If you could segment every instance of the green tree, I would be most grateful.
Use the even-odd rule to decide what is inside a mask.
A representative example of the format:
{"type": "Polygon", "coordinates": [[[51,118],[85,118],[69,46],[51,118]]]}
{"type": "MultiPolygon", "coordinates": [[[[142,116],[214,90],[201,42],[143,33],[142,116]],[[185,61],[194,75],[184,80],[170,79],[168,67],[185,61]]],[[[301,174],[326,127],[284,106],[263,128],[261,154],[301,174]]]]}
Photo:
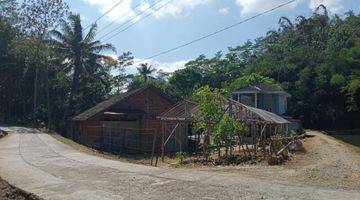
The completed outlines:
{"type": "Polygon", "coordinates": [[[23,32],[37,38],[42,38],[46,33],[51,28],[55,29],[61,22],[67,14],[69,9],[67,4],[62,1],[64,0],[24,0],[20,6],[19,19],[21,22],[20,26],[23,32]]]}
{"type": "Polygon", "coordinates": [[[186,68],[175,71],[169,79],[169,83],[171,86],[178,99],[191,97],[197,88],[201,86],[202,82],[202,75],[200,71],[198,69],[190,67],[186,67],[186,68]]]}
{"type": "Polygon", "coordinates": [[[123,54],[118,57],[117,62],[115,65],[115,68],[118,74],[113,77],[113,84],[116,89],[117,93],[121,93],[125,88],[127,81],[130,77],[129,76],[125,74],[126,67],[133,65],[133,61],[134,57],[133,57],[131,52],[124,52],[123,54]]]}
{"type": "Polygon", "coordinates": [[[223,115],[221,119],[217,125],[216,123],[215,130],[213,137],[213,141],[215,145],[216,144],[218,148],[218,155],[220,158],[220,148],[225,146],[226,150],[226,156],[228,156],[229,151],[229,149],[231,153],[231,149],[236,145],[236,136],[238,136],[241,132],[245,131],[245,125],[237,121],[233,118],[227,115],[223,115]]]}
{"type": "Polygon", "coordinates": [[[195,126],[197,130],[202,132],[204,136],[203,151],[206,160],[208,160],[210,153],[210,136],[214,133],[216,125],[219,123],[225,113],[224,104],[224,96],[226,92],[225,90],[221,90],[216,88],[212,90],[209,86],[205,86],[200,88],[196,91],[196,97],[198,98],[199,106],[198,110],[199,118],[195,121],[195,126]]]}
{"type": "Polygon", "coordinates": [[[110,44],[103,44],[99,41],[94,39],[96,34],[97,26],[96,24],[92,24],[87,34],[83,35],[83,29],[81,23],[80,16],[71,14],[69,17],[69,22],[65,22],[61,25],[62,31],[54,30],[50,32],[52,39],[48,41],[53,45],[53,46],[57,52],[59,52],[68,63],[68,67],[67,71],[73,72],[71,88],[68,100],[68,104],[64,113],[64,121],[69,114],[68,112],[73,110],[74,97],[78,94],[80,85],[79,84],[82,77],[90,73],[86,66],[86,62],[92,59],[98,62],[104,59],[109,59],[109,57],[100,53],[103,51],[108,50],[115,51],[115,48],[110,44]]]}
{"type": "Polygon", "coordinates": [[[156,69],[154,67],[147,63],[141,63],[139,67],[137,69],[140,76],[142,76],[146,84],[148,81],[148,79],[152,73],[156,72],[156,69]]]}
{"type": "Polygon", "coordinates": [[[229,90],[234,90],[239,88],[246,87],[251,85],[255,85],[260,83],[265,82],[272,84],[274,84],[281,88],[279,84],[276,83],[274,79],[267,77],[254,73],[252,73],[252,74],[244,76],[241,77],[234,80],[231,84],[229,88],[231,89],[229,90]]]}

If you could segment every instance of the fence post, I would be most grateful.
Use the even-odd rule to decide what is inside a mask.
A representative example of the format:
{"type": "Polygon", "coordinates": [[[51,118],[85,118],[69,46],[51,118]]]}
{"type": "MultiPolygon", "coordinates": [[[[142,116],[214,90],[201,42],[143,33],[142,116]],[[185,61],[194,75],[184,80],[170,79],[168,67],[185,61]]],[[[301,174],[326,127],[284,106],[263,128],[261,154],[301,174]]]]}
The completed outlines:
{"type": "Polygon", "coordinates": [[[161,152],[162,162],[164,162],[164,156],[165,146],[164,142],[165,144],[165,138],[166,126],[162,121],[162,132],[163,132],[161,140],[161,152]]]}
{"type": "Polygon", "coordinates": [[[112,152],[112,128],[109,128],[110,132],[109,130],[109,151],[112,152]]]}
{"type": "Polygon", "coordinates": [[[152,152],[151,161],[151,165],[153,165],[153,160],[155,149],[156,136],[154,133],[153,137],[153,141],[152,152]]]}
{"type": "Polygon", "coordinates": [[[103,126],[102,124],[100,127],[100,150],[103,151],[103,150],[104,144],[103,146],[104,141],[103,126]]]}
{"type": "Polygon", "coordinates": [[[155,167],[156,166],[157,168],[158,160],[158,155],[156,155],[155,167]]]}

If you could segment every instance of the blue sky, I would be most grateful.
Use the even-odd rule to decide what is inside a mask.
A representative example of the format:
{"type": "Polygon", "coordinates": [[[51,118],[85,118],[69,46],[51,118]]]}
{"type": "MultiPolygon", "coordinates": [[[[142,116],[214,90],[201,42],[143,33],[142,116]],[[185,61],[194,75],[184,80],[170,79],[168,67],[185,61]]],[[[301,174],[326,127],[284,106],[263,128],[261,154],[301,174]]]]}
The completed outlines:
{"type": "MultiPolygon", "coordinates": [[[[117,35],[110,40],[105,41],[113,44],[117,49],[118,55],[125,51],[131,51],[134,55],[137,61],[155,54],[160,51],[166,50],[227,26],[250,17],[264,11],[286,2],[290,0],[174,0],[168,4],[153,15],[141,21],[127,30],[117,35]]],[[[285,7],[245,23],[232,29],[189,46],[159,57],[146,61],[155,65],[159,69],[170,72],[182,67],[187,61],[195,58],[201,54],[204,54],[209,57],[221,50],[226,51],[227,47],[239,45],[249,39],[253,39],[265,35],[267,31],[278,28],[278,20],[280,16],[285,16],[293,20],[296,16],[301,15],[307,16],[311,15],[313,8],[322,3],[327,6],[331,14],[342,14],[350,9],[358,13],[360,9],[360,0],[297,0],[297,1],[285,7]]],[[[146,15],[170,0],[123,0],[123,2],[98,22],[98,28],[101,32],[98,34],[99,38],[130,19],[139,20],[133,17],[142,12],[146,15]],[[156,1],[162,1],[152,8],[148,8],[156,1]],[[109,23],[114,23],[109,27],[104,29],[109,23]],[[136,5],[140,5],[137,9],[133,9],[136,5]]],[[[120,0],[65,0],[69,5],[72,11],[80,14],[83,20],[83,25],[85,26],[94,21],[120,0]]],[[[121,31],[129,24],[123,26],[117,31],[121,31]]],[[[127,70],[134,73],[134,67],[127,70]]],[[[105,40],[111,36],[107,37],[101,39],[105,40]]]]}

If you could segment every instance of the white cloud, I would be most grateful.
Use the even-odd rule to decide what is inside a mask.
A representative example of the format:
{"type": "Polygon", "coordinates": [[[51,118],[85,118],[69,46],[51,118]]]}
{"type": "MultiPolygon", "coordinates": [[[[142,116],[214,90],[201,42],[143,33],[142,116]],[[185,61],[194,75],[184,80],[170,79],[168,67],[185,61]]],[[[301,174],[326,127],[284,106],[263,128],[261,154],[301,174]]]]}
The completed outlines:
{"type": "Polygon", "coordinates": [[[328,10],[332,13],[338,13],[343,10],[343,7],[341,3],[344,0],[310,0],[309,4],[309,8],[313,10],[314,10],[321,4],[325,5],[328,10]]]}
{"type": "MultiPolygon", "coordinates": [[[[134,15],[132,8],[131,10],[132,3],[132,0],[124,0],[110,12],[106,15],[106,19],[113,21],[120,19],[120,22],[125,20],[127,15],[127,17],[134,15]]],[[[104,14],[105,13],[118,3],[119,3],[119,0],[82,0],[91,5],[98,6],[100,12],[104,14]]]]}
{"type": "Polygon", "coordinates": [[[179,69],[181,69],[185,68],[185,64],[190,61],[188,60],[180,60],[182,61],[178,61],[171,63],[158,63],[157,68],[157,69],[161,70],[160,69],[166,72],[173,72],[179,69]]]}
{"type": "Polygon", "coordinates": [[[154,60],[148,60],[138,59],[134,59],[134,62],[137,64],[126,68],[126,72],[129,74],[132,74],[137,73],[137,69],[136,68],[142,63],[148,63],[154,67],[158,70],[161,70],[165,72],[171,72],[169,73],[176,71],[176,70],[185,68],[185,64],[191,60],[182,60],[174,62],[161,62],[154,60]]]}
{"type": "MultiPolygon", "coordinates": [[[[235,0],[236,4],[242,8],[241,13],[243,15],[244,15],[263,12],[264,11],[275,7],[279,5],[287,2],[289,0],[235,0]]],[[[315,9],[321,4],[325,5],[330,12],[335,13],[341,12],[343,8],[342,3],[345,0],[298,0],[288,5],[281,8],[283,10],[288,9],[292,9],[302,2],[308,2],[310,10],[314,10],[315,9]]]]}
{"type": "MultiPolygon", "coordinates": [[[[259,13],[264,11],[275,7],[279,5],[288,2],[285,0],[235,0],[237,5],[241,7],[242,8],[241,13],[243,15],[245,15],[255,13],[259,13]]],[[[297,1],[286,6],[281,9],[291,9],[296,7],[297,5],[301,0],[297,0],[297,1]]]]}
{"type": "MultiPolygon", "coordinates": [[[[192,60],[193,59],[174,61],[176,62],[160,62],[156,60],[150,59],[148,59],[134,58],[134,61],[135,65],[127,66],[126,69],[126,73],[129,74],[135,74],[137,73],[137,69],[135,68],[139,67],[139,65],[143,63],[147,63],[149,64],[158,70],[162,70],[162,71],[170,73],[176,71],[176,70],[185,68],[185,64],[192,60]]],[[[116,54],[105,54],[117,61],[118,57],[116,54]]],[[[115,69],[112,73],[117,73],[115,69]]]]}
{"type": "MultiPolygon", "coordinates": [[[[122,22],[132,17],[137,13],[142,13],[142,16],[146,15],[141,12],[149,13],[154,11],[158,8],[166,4],[168,4],[162,8],[154,13],[155,18],[159,18],[167,16],[171,16],[175,17],[180,16],[186,16],[188,12],[198,6],[208,4],[214,0],[175,0],[171,2],[168,0],[164,0],[161,2],[158,0],[153,1],[145,0],[137,1],[139,0],[125,0],[119,4],[119,5],[106,15],[106,19],[113,21],[118,20],[116,21],[122,22]],[[135,11],[132,7],[139,3],[141,3],[139,7],[138,6],[135,11]],[[150,8],[149,7],[158,2],[156,5],[150,8]],[[117,19],[121,18],[121,20],[117,19]],[[166,3],[169,2],[169,4],[166,3]]],[[[120,1],[118,0],[82,0],[91,5],[98,6],[100,12],[104,14],[115,5],[120,1]]],[[[135,21],[137,20],[142,17],[136,17],[138,18],[133,20],[135,21]]]]}
{"type": "Polygon", "coordinates": [[[224,15],[228,13],[229,11],[229,7],[225,7],[218,10],[219,13],[224,15]]]}
{"type": "Polygon", "coordinates": [[[161,9],[157,12],[155,14],[156,17],[171,16],[175,17],[180,16],[185,16],[188,14],[185,12],[193,9],[198,6],[205,5],[213,1],[214,0],[175,0],[168,5],[161,9]]]}

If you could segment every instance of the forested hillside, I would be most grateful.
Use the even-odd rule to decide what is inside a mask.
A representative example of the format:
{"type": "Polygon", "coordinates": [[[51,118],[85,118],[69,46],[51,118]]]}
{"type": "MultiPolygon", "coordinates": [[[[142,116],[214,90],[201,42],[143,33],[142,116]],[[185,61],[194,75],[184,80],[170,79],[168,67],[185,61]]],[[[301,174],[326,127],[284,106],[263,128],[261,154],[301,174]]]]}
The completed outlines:
{"type": "Polygon", "coordinates": [[[280,18],[278,29],[264,34],[264,36],[235,47],[230,47],[227,52],[220,52],[210,59],[202,55],[187,63],[185,68],[178,70],[171,74],[156,70],[156,66],[145,64],[138,65],[138,74],[125,75],[126,67],[132,65],[134,57],[130,52],[119,54],[118,60],[105,56],[116,51],[111,44],[105,44],[95,40],[97,28],[96,24],[84,29],[79,15],[70,14],[67,5],[60,0],[49,1],[37,0],[29,0],[19,6],[16,0],[0,1],[0,121],[46,125],[52,128],[62,128],[66,119],[125,89],[135,89],[145,84],[153,84],[160,88],[176,100],[191,97],[196,89],[205,85],[215,88],[226,88],[230,90],[244,84],[260,81],[270,81],[278,84],[290,94],[288,115],[301,119],[307,127],[322,128],[346,128],[359,127],[360,111],[360,15],[350,11],[340,16],[329,16],[324,6],[320,6],[311,17],[300,16],[295,19],[280,18]]]}
{"type": "Polygon", "coordinates": [[[353,126],[359,126],[360,117],[359,113],[360,105],[360,16],[350,11],[341,16],[329,16],[324,6],[319,6],[312,16],[308,18],[300,16],[293,20],[283,17],[279,21],[279,30],[269,31],[265,36],[236,47],[232,47],[224,54],[219,52],[212,58],[206,58],[202,55],[187,64],[185,69],[176,71],[169,80],[170,87],[181,96],[191,95],[193,88],[192,82],[198,85],[208,84],[213,87],[228,87],[232,90],[248,79],[256,81],[256,74],[266,77],[266,81],[279,83],[291,96],[289,104],[289,115],[300,119],[309,127],[317,127],[332,128],[336,127],[349,128],[353,126]]]}

